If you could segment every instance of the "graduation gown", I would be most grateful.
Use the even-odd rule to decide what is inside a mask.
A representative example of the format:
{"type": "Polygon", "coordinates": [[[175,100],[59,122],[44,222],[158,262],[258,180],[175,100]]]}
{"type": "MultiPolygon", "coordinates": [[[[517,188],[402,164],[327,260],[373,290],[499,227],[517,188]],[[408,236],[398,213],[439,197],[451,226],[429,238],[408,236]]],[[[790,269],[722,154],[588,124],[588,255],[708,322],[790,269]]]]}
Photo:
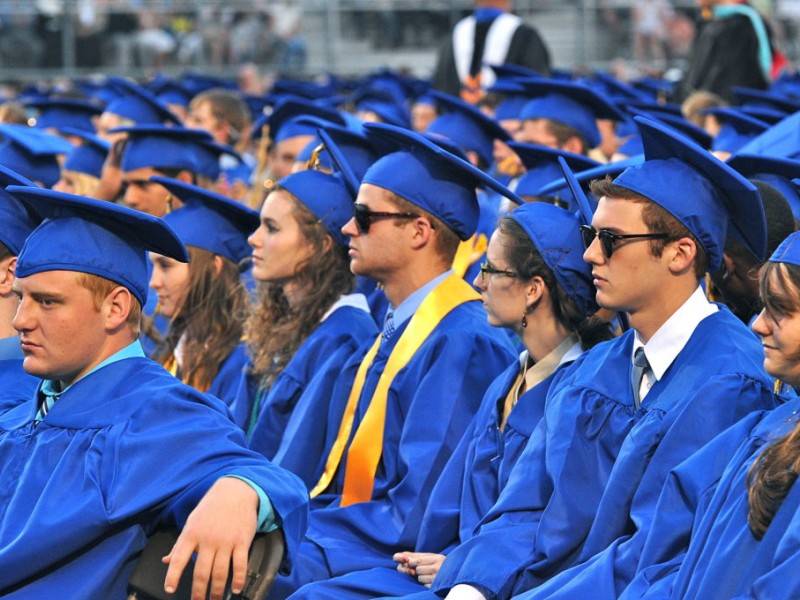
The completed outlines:
{"type": "Polygon", "coordinates": [[[672,507],[658,522],[646,546],[640,571],[623,594],[622,598],[701,598],[724,599],[766,598],[779,600],[799,597],[800,589],[795,573],[800,562],[800,486],[795,484],[779,508],[763,539],[759,541],[752,535],[746,520],[748,508],[746,479],[751,466],[767,445],[786,434],[796,425],[800,409],[800,400],[794,398],[773,411],[757,413],[719,436],[694,456],[675,469],[661,496],[659,506],[672,507]],[[663,532],[668,543],[667,547],[657,548],[654,537],[663,532]]]}
{"type": "Polygon", "coordinates": [[[239,343],[232,351],[221,365],[210,386],[208,392],[221,400],[229,407],[237,397],[241,379],[244,373],[248,363],[248,359],[246,347],[245,343],[239,343]]]}
{"type": "MultiPolygon", "coordinates": [[[[444,469],[432,492],[422,520],[415,551],[446,554],[462,540],[469,538],[482,517],[492,506],[506,483],[511,469],[519,457],[531,433],[543,414],[545,396],[554,377],[554,373],[523,394],[509,414],[505,428],[501,431],[498,426],[504,401],[520,373],[520,364],[517,360],[493,382],[486,392],[479,410],[444,469]]],[[[427,591],[424,586],[411,577],[387,566],[351,573],[329,580],[307,585],[293,596],[299,599],[370,599],[380,596],[393,596],[427,591]]]]}
{"type": "MultiPolygon", "coordinates": [[[[391,556],[394,552],[415,547],[421,521],[433,487],[475,413],[488,386],[516,358],[504,336],[499,336],[486,321],[485,311],[479,302],[471,301],[458,306],[443,318],[396,377],[389,388],[382,453],[375,477],[372,500],[343,507],[339,505],[345,470],[341,465],[327,492],[313,500],[309,531],[301,549],[300,567],[291,581],[279,578],[270,596],[279,599],[306,583],[376,566],[392,566],[391,556]]],[[[407,322],[395,330],[393,336],[382,344],[367,374],[353,424],[354,433],[365,413],[388,357],[407,326],[407,322]]],[[[337,392],[350,394],[351,378],[337,392]]]]}
{"type": "Polygon", "coordinates": [[[331,391],[345,364],[355,356],[363,356],[367,348],[359,349],[366,343],[371,344],[379,332],[369,313],[351,306],[343,306],[332,313],[309,335],[275,381],[263,400],[256,423],[251,429],[249,440],[250,447],[301,477],[309,489],[315,485],[322,473],[325,459],[336,436],[347,398],[341,403],[341,395],[331,396],[331,391]]]}
{"type": "Polygon", "coordinates": [[[218,400],[182,384],[154,362],[144,358],[126,358],[96,370],[70,386],[38,425],[33,424],[38,404],[34,398],[0,416],[0,480],[4,481],[0,499],[0,597],[24,600],[52,598],[54,594],[66,598],[125,599],[127,581],[149,534],[164,513],[186,516],[196,500],[219,476],[238,475],[251,480],[268,494],[286,540],[288,567],[307,520],[307,498],[304,486],[295,476],[273,465],[246,448],[244,437],[218,400]]]}
{"type": "Polygon", "coordinates": [[[38,385],[38,379],[26,373],[22,366],[24,356],[21,350],[19,339],[16,335],[0,339],[0,414],[30,398],[38,385]]]}
{"type": "MultiPolygon", "coordinates": [[[[702,319],[686,344],[659,381],[654,384],[638,411],[634,409],[630,380],[633,331],[592,349],[554,382],[546,402],[545,415],[510,476],[508,484],[480,528],[480,533],[451,552],[434,582],[433,590],[440,593],[461,582],[479,586],[501,599],[536,587],[560,572],[603,550],[617,539],[643,528],[646,534],[658,494],[670,470],[715,435],[753,410],[774,406],[770,381],[761,368],[761,351],[757,340],[726,308],[702,319]]],[[[601,597],[593,587],[587,597],[601,597]]]]}

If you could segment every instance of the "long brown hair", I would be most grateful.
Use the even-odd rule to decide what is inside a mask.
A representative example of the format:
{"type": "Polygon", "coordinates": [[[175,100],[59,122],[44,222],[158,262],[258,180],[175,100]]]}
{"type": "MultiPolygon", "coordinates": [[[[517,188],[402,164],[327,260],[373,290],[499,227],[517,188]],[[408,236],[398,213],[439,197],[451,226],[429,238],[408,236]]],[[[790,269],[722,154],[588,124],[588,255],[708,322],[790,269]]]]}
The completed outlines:
{"type": "Polygon", "coordinates": [[[510,269],[519,275],[521,280],[527,281],[537,276],[541,277],[549,291],[549,297],[554,318],[571,332],[575,332],[581,342],[582,348],[586,350],[603,341],[612,339],[614,335],[608,323],[594,316],[587,317],[579,311],[575,303],[557,282],[555,276],[538,251],[532,244],[528,235],[516,221],[509,217],[502,217],[498,224],[498,229],[505,237],[504,244],[510,269]]]}
{"type": "Polygon", "coordinates": [[[163,364],[173,355],[179,340],[183,337],[183,360],[181,366],[181,379],[197,389],[205,390],[209,388],[221,365],[240,342],[243,336],[244,322],[247,312],[247,294],[241,279],[238,266],[228,259],[220,256],[222,267],[217,271],[216,254],[193,246],[187,246],[191,261],[189,265],[189,279],[186,296],[170,324],[168,332],[156,349],[155,359],[163,364]]]}
{"type": "Polygon", "coordinates": [[[340,296],[352,292],[354,285],[354,277],[350,270],[346,248],[335,243],[317,218],[290,192],[278,185],[270,191],[283,190],[291,198],[293,205],[292,215],[298,223],[302,236],[314,247],[310,257],[298,265],[297,272],[292,282],[298,289],[298,299],[294,306],[290,306],[281,283],[262,282],[257,285],[257,301],[253,306],[245,327],[252,364],[251,374],[258,379],[262,388],[268,388],[284,368],[299,347],[316,327],[323,316],[340,296]]]}
{"type": "MultiPolygon", "coordinates": [[[[790,432],[767,446],[753,464],[747,476],[748,496],[748,523],[755,537],[761,540],[780,506],[794,484],[800,470],[800,421],[790,432]]],[[[761,296],[767,313],[774,319],[794,314],[800,309],[800,267],[786,263],[766,262],[761,269],[759,283],[761,296]]]]}

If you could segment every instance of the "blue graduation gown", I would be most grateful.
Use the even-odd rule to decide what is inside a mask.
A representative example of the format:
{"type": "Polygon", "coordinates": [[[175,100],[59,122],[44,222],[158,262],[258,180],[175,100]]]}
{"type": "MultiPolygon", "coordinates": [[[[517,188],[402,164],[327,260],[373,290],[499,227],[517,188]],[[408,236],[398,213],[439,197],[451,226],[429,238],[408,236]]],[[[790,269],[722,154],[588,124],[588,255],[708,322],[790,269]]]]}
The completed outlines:
{"type": "MultiPolygon", "coordinates": [[[[517,361],[503,372],[489,387],[475,416],[444,469],[432,492],[422,522],[414,551],[446,554],[462,540],[470,537],[483,515],[491,508],[507,481],[509,473],[524,448],[530,434],[543,415],[545,395],[556,373],[551,375],[521,396],[509,415],[505,428],[501,431],[498,426],[503,405],[509,391],[519,375],[521,365],[517,361]]],[[[293,597],[299,599],[339,598],[353,600],[424,592],[427,588],[411,577],[387,566],[350,573],[330,580],[313,583],[303,587],[293,597]]]]}
{"type": "Polygon", "coordinates": [[[218,372],[211,383],[208,392],[221,400],[229,407],[236,398],[238,393],[240,382],[249,361],[245,344],[240,342],[232,351],[221,365],[218,372]]]}
{"type": "Polygon", "coordinates": [[[144,358],[129,358],[107,365],[78,381],[63,394],[40,424],[34,425],[36,402],[34,398],[0,416],[0,480],[4,481],[0,501],[0,597],[24,600],[52,598],[54,594],[69,598],[126,598],[126,582],[151,530],[166,511],[185,516],[192,507],[180,505],[198,497],[219,476],[236,475],[249,479],[268,493],[287,542],[287,558],[291,560],[307,521],[307,498],[304,486],[296,477],[247,449],[242,432],[231,422],[223,405],[212,396],[200,393],[167,374],[159,364],[144,358]]]}
{"type": "MultiPolygon", "coordinates": [[[[389,389],[382,454],[375,478],[372,500],[344,507],[340,507],[340,494],[343,486],[344,470],[341,466],[328,491],[313,501],[309,531],[301,549],[303,557],[292,581],[278,579],[270,597],[279,598],[308,582],[378,565],[391,566],[394,552],[414,547],[424,511],[434,484],[475,413],[487,387],[516,357],[503,336],[497,335],[486,321],[485,311],[479,302],[474,301],[457,306],[437,326],[403,369],[398,373],[389,389]]],[[[407,321],[380,348],[368,372],[355,417],[353,433],[363,417],[391,350],[407,326],[407,321]]],[[[338,392],[349,393],[351,378],[338,392]]]]}
{"type": "Polygon", "coordinates": [[[307,338],[277,378],[262,402],[257,420],[250,433],[249,446],[302,478],[309,488],[313,487],[321,476],[326,458],[337,432],[346,401],[342,404],[340,395],[331,397],[331,391],[345,364],[355,356],[362,356],[366,349],[359,349],[366,343],[371,344],[379,332],[369,313],[351,306],[343,306],[331,313],[307,338]]]}
{"type": "Polygon", "coordinates": [[[38,379],[26,373],[22,366],[24,356],[21,350],[19,339],[16,335],[0,339],[0,414],[30,398],[38,385],[38,379]]]}
{"type": "MultiPolygon", "coordinates": [[[[458,583],[478,584],[502,599],[535,588],[558,573],[604,550],[617,539],[641,530],[647,535],[658,494],[671,469],[724,429],[754,410],[773,407],[772,383],[761,367],[761,349],[755,337],[725,308],[703,319],[661,380],[655,383],[639,410],[634,410],[630,380],[633,331],[589,351],[550,387],[540,436],[532,436],[506,487],[478,534],[449,555],[433,584],[434,591],[446,590],[458,583]]],[[[593,584],[587,597],[602,598],[593,584]]],[[[546,587],[547,595],[559,592],[555,585],[546,587]]],[[[611,565],[618,557],[610,552],[611,565]]]]}
{"type": "Polygon", "coordinates": [[[800,586],[796,574],[800,558],[800,486],[795,484],[779,508],[763,539],[759,542],[752,534],[747,523],[747,475],[753,463],[767,445],[786,434],[796,425],[800,411],[800,400],[794,398],[773,411],[754,415],[745,426],[727,431],[676,470],[662,494],[661,503],[669,502],[679,508],[659,525],[673,524],[678,534],[672,533],[683,545],[672,543],[673,557],[663,551],[644,555],[651,564],[641,570],[624,594],[625,598],[681,598],[742,599],[766,598],[778,600],[796,598],[800,595],[800,586]],[[720,456],[729,459],[722,469],[717,464],[720,456]],[[682,488],[688,491],[681,496],[675,495],[682,488]]]}

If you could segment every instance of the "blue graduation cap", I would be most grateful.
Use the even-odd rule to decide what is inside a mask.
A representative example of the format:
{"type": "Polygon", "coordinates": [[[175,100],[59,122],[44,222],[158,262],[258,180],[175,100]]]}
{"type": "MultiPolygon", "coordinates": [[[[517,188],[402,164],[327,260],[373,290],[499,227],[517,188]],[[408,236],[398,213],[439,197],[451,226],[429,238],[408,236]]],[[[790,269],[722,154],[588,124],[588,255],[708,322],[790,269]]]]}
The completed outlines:
{"type": "Polygon", "coordinates": [[[620,122],[626,118],[608,99],[584,84],[552,80],[531,79],[518,81],[524,85],[526,95],[534,97],[523,108],[520,116],[521,120],[540,119],[547,119],[559,122],[574,128],[586,141],[589,147],[596,147],[601,143],[601,136],[596,124],[596,119],[607,119],[620,122]]]}
{"type": "Polygon", "coordinates": [[[765,107],[749,106],[739,106],[738,110],[747,115],[753,117],[770,125],[770,126],[775,124],[786,118],[787,114],[785,112],[765,107]]]}
{"type": "Polygon", "coordinates": [[[785,118],[745,144],[738,151],[742,154],[755,154],[783,158],[800,158],[800,112],[799,112],[785,118]]]}
{"type": "Polygon", "coordinates": [[[334,161],[330,154],[329,145],[334,144],[342,154],[347,163],[352,170],[355,177],[359,180],[377,158],[375,151],[372,145],[363,133],[314,119],[309,118],[306,122],[316,122],[318,128],[317,133],[319,141],[326,147],[317,155],[321,165],[330,170],[334,170],[334,161]]]}
{"type": "Polygon", "coordinates": [[[156,98],[154,94],[145,88],[116,76],[110,83],[118,89],[119,96],[109,102],[105,108],[105,112],[114,114],[132,121],[138,125],[161,125],[166,122],[180,124],[178,117],[156,98]]]}
{"type": "Polygon", "coordinates": [[[59,154],[67,154],[73,149],[72,145],[63,138],[45,132],[39,129],[17,124],[0,124],[0,135],[4,139],[0,146],[0,164],[46,187],[50,187],[57,182],[60,176],[60,170],[57,158],[59,154]]]}
{"type": "Polygon", "coordinates": [[[87,174],[97,178],[101,177],[103,167],[112,144],[89,133],[69,128],[63,128],[62,133],[78,137],[83,141],[80,145],[74,147],[67,156],[62,166],[63,170],[87,174]]]}
{"type": "Polygon", "coordinates": [[[91,133],[95,133],[95,127],[92,118],[100,115],[102,111],[98,106],[88,101],[70,98],[30,101],[25,105],[37,110],[36,126],[43,129],[54,129],[60,131],[67,127],[91,133]]]}
{"type": "Polygon", "coordinates": [[[370,184],[391,191],[441,220],[464,241],[474,234],[478,223],[479,209],[475,189],[479,185],[487,187],[518,204],[523,203],[519,197],[491,177],[464,160],[455,156],[423,136],[401,128],[383,124],[366,123],[364,127],[367,137],[381,156],[366,172],[361,184],[370,184]]]}
{"type": "Polygon", "coordinates": [[[618,103],[623,102],[637,101],[642,102],[648,102],[652,99],[650,95],[620,80],[608,73],[601,71],[595,71],[593,75],[593,79],[586,80],[587,84],[595,87],[613,101],[618,103]]]}
{"type": "Polygon", "coordinates": [[[121,169],[125,172],[147,167],[158,169],[178,169],[198,173],[201,167],[201,159],[199,155],[198,146],[204,143],[213,143],[213,137],[205,130],[158,126],[147,126],[114,128],[111,133],[127,133],[128,139],[121,160],[121,169]]]}
{"type": "Polygon", "coordinates": [[[356,192],[353,188],[353,182],[348,182],[341,172],[331,174],[315,170],[306,170],[297,172],[281,179],[278,184],[292,194],[316,216],[337,244],[341,246],[348,246],[348,237],[341,233],[341,229],[352,217],[356,192]]]}
{"type": "Polygon", "coordinates": [[[712,144],[712,150],[734,153],[751,140],[769,128],[769,124],[747,114],[737,108],[725,107],[703,109],[700,113],[714,115],[719,121],[721,125],[720,129],[712,144]]]}
{"type": "Polygon", "coordinates": [[[441,114],[429,126],[425,133],[442,136],[454,142],[465,151],[475,152],[484,164],[488,166],[493,161],[493,148],[495,138],[505,142],[511,139],[507,131],[496,122],[478,109],[460,99],[433,89],[430,93],[438,102],[441,114]]]}
{"type": "Polygon", "coordinates": [[[767,156],[746,154],[739,154],[732,156],[726,163],[748,179],[762,181],[773,186],[782,194],[789,204],[796,220],[800,220],[800,191],[792,181],[800,174],[800,161],[767,156]]]}
{"type": "Polygon", "coordinates": [[[279,104],[271,114],[265,118],[263,122],[260,118],[253,126],[253,130],[260,137],[262,128],[266,124],[269,128],[269,134],[274,143],[302,135],[316,135],[317,125],[309,124],[300,120],[301,117],[312,116],[341,126],[345,126],[345,120],[338,111],[323,107],[309,102],[297,100],[288,100],[279,104]]]}
{"type": "Polygon", "coordinates": [[[766,250],[766,225],[763,207],[756,187],[743,176],[678,132],[656,121],[636,116],[642,135],[646,161],[642,164],[629,168],[615,179],[614,183],[646,197],[666,210],[687,228],[699,241],[708,256],[710,271],[716,271],[721,263],[726,239],[729,232],[739,239],[758,257],[763,257],[766,250]]]}
{"type": "Polygon", "coordinates": [[[507,120],[518,120],[525,105],[530,99],[524,92],[524,87],[520,84],[513,80],[499,80],[487,89],[488,93],[496,94],[501,98],[498,102],[494,109],[494,118],[499,122],[507,120]]]}
{"type": "Polygon", "coordinates": [[[770,262],[780,262],[800,266],[800,231],[791,234],[778,246],[769,259],[770,262]]]}
{"type": "Polygon", "coordinates": [[[187,108],[195,94],[186,86],[177,81],[164,77],[160,77],[150,84],[150,88],[159,102],[165,105],[177,105],[187,108]]]}
{"type": "Polygon", "coordinates": [[[675,83],[667,80],[646,76],[635,78],[630,81],[630,85],[636,89],[644,92],[653,98],[668,98],[672,96],[675,88],[675,83]]]}
{"type": "Polygon", "coordinates": [[[164,221],[171,227],[186,246],[194,246],[224,257],[236,264],[250,256],[251,250],[247,242],[248,236],[258,228],[260,220],[257,212],[242,204],[209,190],[173,179],[159,176],[152,176],[150,180],[165,187],[184,204],[181,207],[164,216],[164,221]]]}
{"type": "Polygon", "coordinates": [[[547,203],[533,202],[521,205],[510,212],[508,216],[519,224],[531,240],[544,261],[553,273],[559,285],[573,301],[581,314],[587,317],[597,312],[596,293],[591,273],[591,266],[583,260],[584,247],[579,227],[586,222],[578,214],[547,203]]]}
{"type": "MultiPolygon", "coordinates": [[[[607,176],[616,177],[629,167],[642,164],[644,160],[644,154],[640,153],[621,160],[603,164],[578,172],[571,170],[571,177],[580,184],[588,203],[593,209],[596,204],[588,190],[592,180],[601,179],[607,176]]],[[[570,198],[569,186],[561,173],[559,176],[540,188],[538,195],[546,197],[570,198]]],[[[570,206],[576,202],[573,197],[570,206]]]]}
{"type": "Polygon", "coordinates": [[[406,108],[403,104],[397,102],[392,95],[382,90],[362,89],[355,92],[352,99],[356,112],[370,112],[375,114],[385,123],[399,127],[406,128],[410,128],[410,117],[406,108]]]}
{"type": "Polygon", "coordinates": [[[194,150],[196,154],[197,162],[195,173],[206,177],[213,181],[217,179],[223,170],[221,159],[224,155],[232,158],[236,165],[244,164],[244,159],[238,151],[229,145],[220,144],[212,140],[200,140],[194,146],[194,150]]]}
{"type": "MultiPolygon", "coordinates": [[[[683,134],[697,144],[705,149],[711,148],[713,141],[712,136],[702,128],[689,121],[680,115],[675,115],[668,112],[662,112],[654,113],[639,110],[630,106],[626,106],[626,110],[633,116],[640,116],[663,123],[683,134]]],[[[629,146],[626,152],[619,152],[628,155],[638,154],[642,152],[641,143],[633,149],[629,146]]],[[[638,131],[638,126],[636,121],[632,121],[634,125],[638,131]]]]}
{"type": "Polygon", "coordinates": [[[109,202],[33,187],[9,186],[6,191],[24,203],[44,220],[28,237],[18,257],[16,276],[22,278],[42,272],[57,270],[85,272],[108,279],[128,288],[143,306],[147,297],[149,276],[147,251],[153,251],[186,263],[189,259],[185,247],[177,235],[162,219],[109,202]]]}
{"type": "Polygon", "coordinates": [[[36,187],[34,183],[7,168],[0,165],[0,240],[16,257],[20,252],[25,241],[32,231],[41,222],[41,218],[4,189],[11,185],[36,187]]]}
{"type": "Polygon", "coordinates": [[[181,76],[180,83],[195,95],[214,88],[220,88],[233,90],[237,90],[236,82],[229,78],[218,77],[204,73],[194,72],[187,72],[181,76]]]}
{"type": "Polygon", "coordinates": [[[788,115],[800,111],[800,101],[789,98],[773,91],[767,91],[741,87],[733,87],[732,91],[735,97],[740,104],[748,106],[754,106],[768,108],[782,111],[788,115]]]}
{"type": "Polygon", "coordinates": [[[601,164],[585,156],[540,145],[510,142],[509,146],[518,156],[526,168],[526,172],[519,178],[515,190],[516,194],[523,197],[546,197],[539,193],[542,187],[556,179],[562,177],[558,159],[562,158],[575,170],[581,171],[599,166],[601,164]]]}

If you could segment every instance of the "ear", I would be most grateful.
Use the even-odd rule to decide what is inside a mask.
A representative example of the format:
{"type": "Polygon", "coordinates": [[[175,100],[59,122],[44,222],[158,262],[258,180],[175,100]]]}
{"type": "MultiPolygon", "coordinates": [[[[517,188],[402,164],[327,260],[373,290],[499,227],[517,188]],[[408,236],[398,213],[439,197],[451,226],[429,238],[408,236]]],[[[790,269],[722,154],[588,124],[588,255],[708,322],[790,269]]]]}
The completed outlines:
{"type": "Polygon", "coordinates": [[[547,292],[547,288],[541,276],[534,276],[531,280],[524,284],[526,308],[526,312],[533,307],[536,306],[547,292]]]}
{"type": "Polygon", "coordinates": [[[415,250],[430,244],[433,238],[436,234],[431,222],[425,217],[418,217],[412,221],[406,229],[412,232],[412,238],[411,242],[412,246],[415,250]]]}
{"type": "Polygon", "coordinates": [[[117,286],[106,296],[101,307],[101,311],[103,316],[105,329],[110,332],[118,329],[125,325],[135,300],[131,292],[123,286],[117,286]]]}
{"type": "Polygon", "coordinates": [[[665,252],[670,252],[669,261],[669,268],[672,273],[677,275],[683,273],[692,269],[695,258],[697,254],[697,248],[695,243],[690,237],[683,237],[669,244],[665,252]]]}
{"type": "Polygon", "coordinates": [[[17,260],[17,257],[9,257],[0,262],[0,296],[6,296],[12,292],[12,286],[15,279],[15,268],[17,260]]]}
{"type": "Polygon", "coordinates": [[[561,150],[571,152],[574,154],[584,154],[584,143],[579,136],[573,136],[569,138],[561,145],[561,150]]]}
{"type": "Polygon", "coordinates": [[[334,243],[334,241],[332,237],[328,233],[323,240],[323,253],[327,253],[330,252],[333,247],[334,243]]]}
{"type": "Polygon", "coordinates": [[[176,175],[175,179],[188,184],[193,184],[193,177],[190,171],[186,170],[182,170],[176,175]]]}
{"type": "Polygon", "coordinates": [[[727,253],[723,253],[722,262],[723,273],[722,276],[722,280],[725,281],[735,274],[737,270],[735,262],[727,253]]]}
{"type": "Polygon", "coordinates": [[[219,276],[223,268],[223,258],[219,255],[215,254],[213,258],[214,268],[214,272],[215,276],[219,276]]]}

